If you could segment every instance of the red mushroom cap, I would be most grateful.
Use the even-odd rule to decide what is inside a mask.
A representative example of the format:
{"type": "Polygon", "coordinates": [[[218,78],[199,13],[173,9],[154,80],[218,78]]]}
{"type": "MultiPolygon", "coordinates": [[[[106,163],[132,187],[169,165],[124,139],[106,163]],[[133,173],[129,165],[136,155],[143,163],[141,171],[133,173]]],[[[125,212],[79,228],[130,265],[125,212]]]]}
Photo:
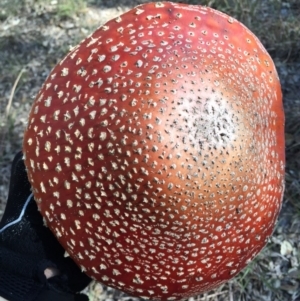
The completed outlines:
{"type": "Polygon", "coordinates": [[[156,300],[176,300],[188,297],[212,288],[236,275],[263,247],[271,234],[280,209],[284,187],[284,119],[281,90],[278,76],[271,58],[253,33],[235,19],[208,7],[162,2],[141,5],[102,26],[69,53],[52,71],[37,96],[32,108],[24,138],[25,161],[35,198],[47,224],[70,255],[87,274],[104,283],[133,295],[156,300]]]}

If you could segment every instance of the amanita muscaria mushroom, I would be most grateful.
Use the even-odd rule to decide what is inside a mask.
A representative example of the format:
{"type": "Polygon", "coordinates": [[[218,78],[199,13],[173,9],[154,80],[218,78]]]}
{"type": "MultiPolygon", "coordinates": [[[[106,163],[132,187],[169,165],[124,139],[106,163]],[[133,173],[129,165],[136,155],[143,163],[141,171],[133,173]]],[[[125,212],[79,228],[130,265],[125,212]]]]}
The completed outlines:
{"type": "Polygon", "coordinates": [[[48,225],[68,253],[87,274],[104,283],[133,295],[156,300],[177,300],[211,289],[234,276],[262,249],[271,234],[280,209],[284,187],[284,119],[280,83],[272,60],[257,38],[243,25],[231,17],[207,7],[163,2],[141,5],[102,26],[72,50],[52,71],[35,99],[24,138],[24,154],[29,177],[38,206],[48,225]]]}

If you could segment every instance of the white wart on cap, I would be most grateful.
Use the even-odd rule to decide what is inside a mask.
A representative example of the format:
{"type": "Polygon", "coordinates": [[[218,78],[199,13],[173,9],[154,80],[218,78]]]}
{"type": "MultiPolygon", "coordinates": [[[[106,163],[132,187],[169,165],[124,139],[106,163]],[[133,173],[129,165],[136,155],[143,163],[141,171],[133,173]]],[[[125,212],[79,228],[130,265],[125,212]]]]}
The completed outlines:
{"type": "Polygon", "coordinates": [[[52,71],[37,96],[32,108],[24,138],[25,161],[35,198],[47,224],[70,255],[86,273],[99,281],[133,295],[156,300],[176,300],[186,298],[212,288],[236,275],[263,247],[271,234],[280,209],[284,187],[284,120],[280,83],[272,60],[257,38],[251,32],[235,19],[207,7],[164,2],[141,5],[102,26],[69,53],[52,71]]]}

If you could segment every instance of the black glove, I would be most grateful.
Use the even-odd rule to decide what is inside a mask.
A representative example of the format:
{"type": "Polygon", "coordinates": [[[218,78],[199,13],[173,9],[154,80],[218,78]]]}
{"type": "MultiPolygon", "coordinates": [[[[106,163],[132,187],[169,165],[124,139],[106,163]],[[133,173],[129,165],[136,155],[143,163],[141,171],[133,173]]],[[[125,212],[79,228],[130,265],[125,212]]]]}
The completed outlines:
{"type": "Polygon", "coordinates": [[[88,300],[88,296],[77,293],[86,287],[91,280],[88,276],[81,272],[75,263],[68,257],[64,257],[65,251],[48,228],[44,227],[42,217],[38,211],[36,204],[32,195],[23,160],[23,155],[20,151],[13,160],[7,205],[2,219],[0,223],[0,295],[10,301],[83,301],[88,300]],[[46,268],[53,268],[58,270],[60,274],[46,280],[44,272],[46,268]]]}

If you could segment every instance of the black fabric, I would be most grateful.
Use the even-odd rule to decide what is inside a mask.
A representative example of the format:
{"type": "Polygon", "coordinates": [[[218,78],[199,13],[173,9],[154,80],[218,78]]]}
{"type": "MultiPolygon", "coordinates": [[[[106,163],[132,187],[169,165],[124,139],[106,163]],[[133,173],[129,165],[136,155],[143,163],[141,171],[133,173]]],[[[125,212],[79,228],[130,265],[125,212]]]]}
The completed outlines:
{"type": "Polygon", "coordinates": [[[18,275],[9,272],[1,268],[0,271],[0,296],[10,301],[19,301],[36,300],[37,297],[43,289],[44,284],[38,282],[31,278],[27,277],[21,277],[18,275]]]}
{"type": "Polygon", "coordinates": [[[2,219],[0,223],[0,296],[2,296],[10,301],[44,301],[47,299],[36,299],[41,294],[46,295],[51,293],[51,295],[56,294],[55,300],[59,301],[64,301],[75,300],[75,293],[80,291],[88,285],[91,279],[81,271],[69,257],[64,257],[64,250],[53,235],[50,230],[43,225],[42,217],[38,211],[36,204],[32,196],[22,156],[22,151],[15,156],[12,166],[8,200],[6,208],[2,219]],[[47,280],[44,274],[44,270],[51,267],[60,270],[60,275],[47,280]],[[65,299],[58,299],[64,296],[65,299]]]}

